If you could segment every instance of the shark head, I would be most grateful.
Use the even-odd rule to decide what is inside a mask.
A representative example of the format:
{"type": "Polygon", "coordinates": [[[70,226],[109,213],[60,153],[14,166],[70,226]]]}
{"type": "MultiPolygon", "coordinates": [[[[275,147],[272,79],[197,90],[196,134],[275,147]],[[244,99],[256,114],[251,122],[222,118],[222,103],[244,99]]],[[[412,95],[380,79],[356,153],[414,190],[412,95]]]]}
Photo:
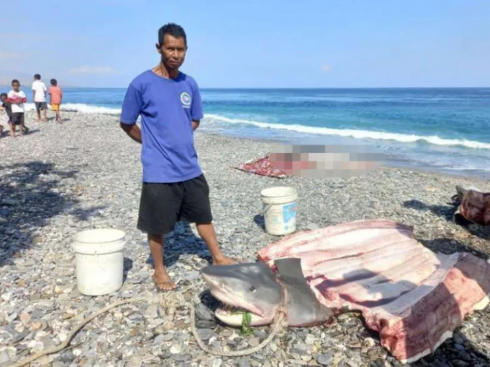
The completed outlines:
{"type": "MultiPolygon", "coordinates": [[[[282,303],[283,297],[281,287],[277,281],[274,272],[263,262],[254,263],[238,264],[222,266],[208,266],[202,270],[202,275],[209,287],[213,296],[225,304],[250,313],[252,318],[251,325],[254,326],[270,324],[282,303]]],[[[226,309],[221,308],[216,311],[216,317],[228,325],[237,326],[241,325],[242,321],[242,316],[234,312],[227,311],[226,309]]]]}

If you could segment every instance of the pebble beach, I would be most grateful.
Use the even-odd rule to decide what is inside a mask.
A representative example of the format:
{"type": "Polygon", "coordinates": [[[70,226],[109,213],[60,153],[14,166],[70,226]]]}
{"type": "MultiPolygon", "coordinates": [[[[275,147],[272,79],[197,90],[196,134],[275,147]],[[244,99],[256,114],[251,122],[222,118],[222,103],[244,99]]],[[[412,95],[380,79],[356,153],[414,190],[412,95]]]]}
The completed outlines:
{"type": "MultiPolygon", "coordinates": [[[[166,265],[180,288],[174,292],[158,293],[151,279],[152,263],[145,235],[136,229],[141,183],[140,147],[120,130],[117,116],[63,112],[64,124],[34,122],[34,113],[28,112],[26,118],[29,134],[12,139],[5,131],[0,140],[0,344],[0,366],[5,366],[62,343],[81,320],[112,302],[133,297],[147,297],[154,301],[134,303],[115,308],[86,325],[63,351],[40,358],[30,365],[60,366],[211,366],[351,366],[403,366],[380,346],[378,335],[366,329],[358,313],[341,314],[329,327],[290,329],[259,352],[240,358],[216,357],[202,352],[191,333],[189,302],[196,301],[197,327],[200,335],[211,348],[234,350],[257,346],[268,336],[269,327],[256,328],[253,335],[243,336],[239,330],[219,324],[211,311],[217,304],[208,291],[198,271],[210,262],[209,253],[192,225],[179,223],[165,241],[166,265]],[[83,296],[76,290],[75,257],[71,247],[74,234],[90,228],[117,228],[126,232],[124,285],[117,293],[95,297],[83,296]]],[[[200,162],[209,185],[215,228],[225,255],[254,262],[258,250],[279,239],[264,232],[260,194],[261,189],[278,185],[292,186],[298,190],[298,231],[363,219],[389,219],[413,226],[417,239],[431,250],[446,253],[469,251],[485,259],[490,253],[490,229],[475,225],[465,227],[452,223],[452,216],[456,208],[451,201],[456,185],[473,185],[490,192],[490,185],[486,180],[384,166],[364,176],[341,179],[317,179],[293,177],[280,180],[244,173],[231,167],[268,153],[274,142],[234,138],[198,131],[195,136],[200,162]]],[[[416,366],[490,366],[490,308],[469,315],[455,334],[432,354],[412,364],[416,366]]]]}

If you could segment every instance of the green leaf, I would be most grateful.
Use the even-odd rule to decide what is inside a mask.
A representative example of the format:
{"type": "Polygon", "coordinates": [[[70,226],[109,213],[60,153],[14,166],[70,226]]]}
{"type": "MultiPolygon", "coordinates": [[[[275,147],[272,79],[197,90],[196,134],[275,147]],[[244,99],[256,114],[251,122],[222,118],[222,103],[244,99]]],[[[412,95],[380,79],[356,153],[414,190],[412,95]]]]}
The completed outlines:
{"type": "Polygon", "coordinates": [[[253,330],[250,327],[251,322],[252,318],[251,319],[251,314],[247,312],[244,312],[242,315],[242,325],[241,334],[244,336],[248,336],[253,334],[253,330]]]}
{"type": "Polygon", "coordinates": [[[243,314],[243,324],[247,327],[249,327],[251,323],[251,314],[247,312],[243,314]]]}

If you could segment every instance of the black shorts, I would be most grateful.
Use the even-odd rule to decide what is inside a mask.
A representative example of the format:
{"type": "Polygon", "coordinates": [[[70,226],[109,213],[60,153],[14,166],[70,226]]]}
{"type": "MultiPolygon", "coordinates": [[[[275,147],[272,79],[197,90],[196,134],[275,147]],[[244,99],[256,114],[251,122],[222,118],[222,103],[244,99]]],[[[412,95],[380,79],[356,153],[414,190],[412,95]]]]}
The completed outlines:
{"type": "Polygon", "coordinates": [[[19,125],[24,123],[24,113],[12,113],[12,115],[10,121],[11,124],[19,125]]]}
{"type": "Polygon", "coordinates": [[[137,228],[142,231],[151,234],[159,234],[164,235],[172,231],[177,221],[184,221],[192,223],[205,224],[212,222],[212,216],[209,197],[209,187],[205,179],[204,174],[196,178],[182,182],[174,183],[143,183],[137,228]]]}
{"type": "Polygon", "coordinates": [[[42,110],[46,110],[47,108],[47,103],[45,102],[35,102],[35,107],[37,111],[42,110]]]}

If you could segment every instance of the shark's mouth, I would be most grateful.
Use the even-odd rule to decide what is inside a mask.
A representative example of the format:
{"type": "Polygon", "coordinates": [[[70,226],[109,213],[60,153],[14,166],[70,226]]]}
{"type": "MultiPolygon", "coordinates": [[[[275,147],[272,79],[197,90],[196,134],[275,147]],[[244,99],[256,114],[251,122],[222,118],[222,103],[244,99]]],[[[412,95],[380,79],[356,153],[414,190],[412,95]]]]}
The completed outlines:
{"type": "Polygon", "coordinates": [[[238,327],[242,326],[245,312],[246,313],[250,314],[251,318],[250,325],[255,326],[270,324],[271,320],[270,318],[263,317],[258,315],[243,308],[231,306],[224,303],[215,310],[215,316],[222,322],[230,326],[238,327]]]}

